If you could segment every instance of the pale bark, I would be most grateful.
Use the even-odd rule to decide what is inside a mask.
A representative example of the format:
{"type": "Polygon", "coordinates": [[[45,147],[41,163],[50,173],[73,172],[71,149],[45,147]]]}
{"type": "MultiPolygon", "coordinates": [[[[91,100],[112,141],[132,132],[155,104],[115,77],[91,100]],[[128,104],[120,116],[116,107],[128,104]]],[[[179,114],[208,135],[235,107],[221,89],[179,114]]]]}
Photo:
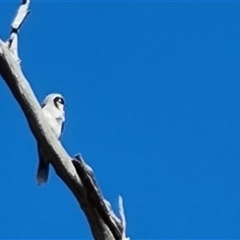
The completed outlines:
{"type": "Polygon", "coordinates": [[[86,164],[81,156],[71,157],[63,147],[60,141],[53,134],[43,116],[40,105],[29,83],[25,77],[20,66],[20,60],[18,56],[18,38],[19,30],[22,24],[29,12],[29,8],[30,0],[24,0],[21,4],[13,21],[11,26],[12,28],[9,40],[4,43],[0,38],[0,74],[5,81],[22,110],[25,116],[31,130],[36,140],[41,146],[51,157],[51,163],[57,174],[68,187],[76,198],[85,214],[90,226],[93,235],[96,240],[119,240],[130,239],[126,237],[126,223],[121,196],[119,199],[119,204],[120,218],[116,217],[108,201],[103,196],[94,177],[91,167],[86,164]]]}

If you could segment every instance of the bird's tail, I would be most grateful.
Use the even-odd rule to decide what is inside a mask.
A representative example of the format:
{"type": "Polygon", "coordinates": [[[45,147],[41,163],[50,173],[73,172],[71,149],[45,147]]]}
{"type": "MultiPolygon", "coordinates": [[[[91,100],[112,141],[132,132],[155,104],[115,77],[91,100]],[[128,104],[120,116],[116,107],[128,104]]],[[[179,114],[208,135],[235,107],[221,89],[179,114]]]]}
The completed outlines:
{"type": "Polygon", "coordinates": [[[42,156],[41,150],[39,149],[40,150],[39,153],[39,163],[38,167],[37,174],[36,178],[39,185],[46,183],[48,181],[49,171],[49,163],[44,161],[43,157],[42,156]]]}
{"type": "Polygon", "coordinates": [[[49,163],[45,163],[42,161],[40,161],[39,164],[37,174],[37,181],[39,185],[46,183],[48,181],[49,171],[49,163]]]}

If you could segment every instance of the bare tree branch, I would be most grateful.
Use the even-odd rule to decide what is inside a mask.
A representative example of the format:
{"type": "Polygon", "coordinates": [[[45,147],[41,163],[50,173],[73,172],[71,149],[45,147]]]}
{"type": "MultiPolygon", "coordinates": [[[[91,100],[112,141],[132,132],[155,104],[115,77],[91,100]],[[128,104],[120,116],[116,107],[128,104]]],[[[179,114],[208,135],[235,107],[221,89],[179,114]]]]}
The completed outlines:
{"type": "Polygon", "coordinates": [[[22,24],[27,16],[30,12],[29,8],[30,2],[30,0],[22,0],[22,3],[19,8],[13,21],[11,25],[12,29],[19,30],[22,24]]]}
{"type": "Polygon", "coordinates": [[[17,50],[18,44],[18,33],[21,26],[27,16],[30,12],[29,10],[30,0],[23,0],[22,3],[19,8],[13,21],[11,25],[11,32],[10,37],[8,41],[8,47],[16,60],[19,62],[20,62],[20,60],[18,56],[18,48],[17,50]]]}
{"type": "Polygon", "coordinates": [[[122,232],[122,228],[120,220],[118,219],[110,208],[106,203],[104,198],[103,197],[95,179],[94,180],[93,172],[88,171],[88,169],[86,169],[86,164],[80,155],[75,157],[79,161],[73,160],[73,163],[77,171],[78,175],[79,175],[84,186],[86,191],[86,199],[87,197],[89,203],[93,206],[102,218],[111,231],[115,238],[116,239],[121,239],[122,232]]]}
{"type": "Polygon", "coordinates": [[[103,196],[94,177],[90,166],[85,163],[83,159],[79,156],[72,160],[72,158],[63,147],[59,140],[55,136],[49,127],[43,116],[39,103],[29,83],[23,74],[19,64],[20,62],[18,55],[18,35],[19,29],[29,12],[28,8],[31,0],[23,0],[12,23],[12,29],[10,38],[5,44],[0,38],[0,73],[20,106],[25,116],[31,131],[38,143],[49,155],[53,166],[57,174],[68,187],[76,198],[87,218],[93,235],[96,240],[127,240],[125,233],[126,229],[126,225],[122,201],[119,205],[121,220],[113,213],[110,204],[103,196]]]}

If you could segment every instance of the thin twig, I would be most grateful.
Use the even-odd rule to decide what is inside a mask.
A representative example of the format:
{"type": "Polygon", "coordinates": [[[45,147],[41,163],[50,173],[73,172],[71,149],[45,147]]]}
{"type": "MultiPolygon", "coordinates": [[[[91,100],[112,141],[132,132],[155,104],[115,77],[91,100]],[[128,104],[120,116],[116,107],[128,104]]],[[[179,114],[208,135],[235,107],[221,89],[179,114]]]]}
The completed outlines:
{"type": "Polygon", "coordinates": [[[122,240],[130,240],[130,238],[128,237],[126,237],[126,220],[124,211],[123,200],[122,196],[119,196],[119,213],[121,218],[122,228],[123,226],[122,236],[122,240]]]}

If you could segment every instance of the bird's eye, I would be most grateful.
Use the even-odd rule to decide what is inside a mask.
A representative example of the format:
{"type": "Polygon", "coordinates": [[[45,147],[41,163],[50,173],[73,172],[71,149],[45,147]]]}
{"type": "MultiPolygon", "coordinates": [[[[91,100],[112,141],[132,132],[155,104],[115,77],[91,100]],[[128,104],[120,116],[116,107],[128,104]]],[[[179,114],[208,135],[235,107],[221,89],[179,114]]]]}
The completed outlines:
{"type": "Polygon", "coordinates": [[[63,98],[59,98],[58,101],[60,104],[64,105],[64,99],[63,98]]]}
{"type": "Polygon", "coordinates": [[[64,105],[64,99],[61,97],[57,97],[54,99],[54,103],[57,108],[57,103],[59,103],[63,105],[64,105]]]}

